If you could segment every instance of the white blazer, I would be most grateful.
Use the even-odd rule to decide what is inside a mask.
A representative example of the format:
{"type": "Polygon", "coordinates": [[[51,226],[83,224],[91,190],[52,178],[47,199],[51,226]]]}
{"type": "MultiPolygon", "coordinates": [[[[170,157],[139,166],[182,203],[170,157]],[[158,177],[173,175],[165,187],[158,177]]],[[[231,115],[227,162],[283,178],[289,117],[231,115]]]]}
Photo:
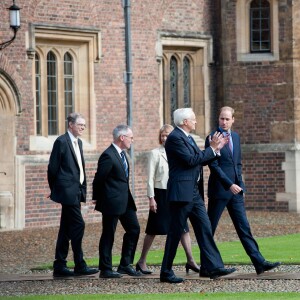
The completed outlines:
{"type": "Polygon", "coordinates": [[[154,188],[165,189],[167,189],[167,184],[169,175],[169,171],[167,158],[164,146],[160,146],[159,148],[154,149],[150,151],[148,158],[148,174],[147,191],[147,195],[150,199],[150,197],[154,197],[154,188]]]}

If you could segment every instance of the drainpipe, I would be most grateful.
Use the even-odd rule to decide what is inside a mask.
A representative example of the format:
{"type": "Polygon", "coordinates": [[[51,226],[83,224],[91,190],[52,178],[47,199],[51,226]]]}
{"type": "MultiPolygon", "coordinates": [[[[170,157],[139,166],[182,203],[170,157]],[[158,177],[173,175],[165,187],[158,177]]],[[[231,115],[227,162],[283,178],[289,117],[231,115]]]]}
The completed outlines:
{"type": "MultiPolygon", "coordinates": [[[[126,64],[126,70],[124,73],[124,82],[126,85],[127,107],[127,123],[132,129],[132,63],[131,40],[131,34],[130,11],[131,7],[130,0],[122,0],[124,10],[125,26],[125,42],[126,64]]],[[[130,149],[131,165],[131,171],[132,189],[133,194],[135,190],[134,172],[135,174],[134,155],[134,144],[133,142],[130,149]]]]}

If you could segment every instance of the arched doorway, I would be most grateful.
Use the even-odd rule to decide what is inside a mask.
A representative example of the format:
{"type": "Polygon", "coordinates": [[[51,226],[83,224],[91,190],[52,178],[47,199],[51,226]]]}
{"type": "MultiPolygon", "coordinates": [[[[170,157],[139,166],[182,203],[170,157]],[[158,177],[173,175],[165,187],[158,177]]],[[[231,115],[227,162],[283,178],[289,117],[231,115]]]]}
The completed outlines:
{"type": "Polygon", "coordinates": [[[8,76],[0,70],[0,135],[1,139],[0,156],[0,229],[10,229],[15,227],[15,160],[15,117],[18,110],[18,105],[16,88],[8,76]]]}

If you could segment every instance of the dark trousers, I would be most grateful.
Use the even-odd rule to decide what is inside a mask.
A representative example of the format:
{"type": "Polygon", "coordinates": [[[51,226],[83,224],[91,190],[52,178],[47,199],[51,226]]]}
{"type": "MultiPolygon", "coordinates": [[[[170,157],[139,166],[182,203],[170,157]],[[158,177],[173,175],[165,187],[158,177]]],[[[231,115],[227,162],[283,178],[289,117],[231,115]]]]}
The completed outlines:
{"type": "Polygon", "coordinates": [[[170,202],[171,223],[166,242],[164,254],[161,271],[161,276],[165,276],[167,277],[174,274],[172,270],[173,261],[176,255],[178,245],[188,217],[194,230],[198,245],[201,252],[200,256],[201,262],[201,267],[205,268],[208,272],[215,270],[215,269],[224,267],[224,265],[218,249],[214,241],[210,223],[203,200],[201,197],[197,186],[195,186],[193,196],[193,202],[184,202],[178,203],[174,202],[170,202]]]}
{"type": "Polygon", "coordinates": [[[75,267],[79,269],[87,265],[86,264],[83,258],[82,241],[84,233],[85,225],[81,212],[81,207],[80,203],[77,205],[73,205],[71,206],[62,204],[61,217],[60,222],[60,226],[57,239],[55,257],[54,266],[53,264],[54,269],[58,269],[66,266],[67,262],[66,259],[68,255],[69,245],[70,239],[73,252],[75,267]]]}
{"type": "Polygon", "coordinates": [[[233,223],[240,240],[246,252],[250,258],[254,266],[259,266],[265,259],[261,254],[257,243],[253,237],[251,230],[250,225],[247,218],[244,203],[244,199],[243,195],[237,194],[239,195],[233,195],[231,199],[226,200],[222,199],[209,199],[208,204],[208,215],[211,222],[212,230],[213,234],[214,234],[221,216],[226,206],[233,223]]]}
{"type": "Polygon", "coordinates": [[[112,270],[112,251],[114,240],[115,233],[118,221],[120,220],[121,224],[125,231],[123,238],[122,250],[121,255],[120,266],[127,266],[133,263],[140,232],[140,227],[135,210],[127,208],[126,212],[122,215],[119,216],[102,214],[102,233],[99,244],[99,269],[102,271],[108,270],[112,270]]]}

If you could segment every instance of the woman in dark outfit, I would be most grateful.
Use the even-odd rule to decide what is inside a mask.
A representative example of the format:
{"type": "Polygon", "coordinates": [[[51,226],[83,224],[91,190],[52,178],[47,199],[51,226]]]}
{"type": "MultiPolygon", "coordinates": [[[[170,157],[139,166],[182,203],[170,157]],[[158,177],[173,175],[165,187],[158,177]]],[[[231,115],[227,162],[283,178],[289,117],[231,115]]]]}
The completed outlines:
{"type": "MultiPolygon", "coordinates": [[[[143,245],[141,256],[136,265],[136,270],[140,271],[144,274],[150,274],[153,272],[147,269],[146,258],[150,248],[156,235],[166,235],[169,229],[170,218],[169,211],[169,205],[166,199],[166,192],[168,177],[168,165],[167,158],[164,146],[169,133],[173,130],[173,126],[166,124],[159,130],[159,139],[160,147],[153,149],[150,153],[148,161],[148,172],[147,195],[149,199],[149,216],[145,232],[146,234],[143,245]]],[[[192,255],[191,246],[191,240],[188,226],[187,224],[184,233],[182,234],[181,241],[187,257],[186,269],[187,273],[190,269],[196,272],[199,272],[199,266],[196,264],[192,255]]]]}

